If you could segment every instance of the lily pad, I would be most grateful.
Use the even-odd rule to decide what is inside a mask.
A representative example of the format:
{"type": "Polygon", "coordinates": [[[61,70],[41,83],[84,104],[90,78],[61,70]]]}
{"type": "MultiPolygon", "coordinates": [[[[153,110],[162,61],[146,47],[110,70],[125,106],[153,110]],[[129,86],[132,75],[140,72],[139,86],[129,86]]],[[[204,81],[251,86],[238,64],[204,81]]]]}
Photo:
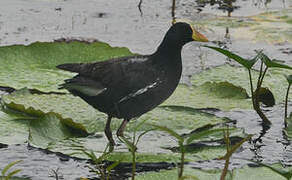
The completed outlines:
{"type": "Polygon", "coordinates": [[[86,62],[99,61],[116,57],[131,55],[133,54],[126,48],[112,47],[105,43],[96,41],[91,43],[73,40],[71,41],[61,41],[46,43],[37,42],[27,46],[19,45],[0,47],[0,86],[5,86],[12,87],[16,89],[24,88],[25,87],[33,89],[37,89],[48,92],[49,91],[65,91],[58,89],[58,84],[63,83],[63,80],[72,77],[73,73],[57,70],[55,66],[63,63],[86,62]]]}
{"type": "MultiPolygon", "coordinates": [[[[193,76],[192,81],[195,87],[200,87],[206,83],[220,83],[227,82],[238,88],[242,89],[242,91],[248,93],[249,97],[251,96],[249,80],[248,73],[246,69],[242,67],[236,67],[228,65],[218,66],[218,67],[207,70],[199,74],[193,76]]],[[[268,88],[274,95],[277,104],[284,101],[287,86],[287,81],[284,76],[284,74],[288,74],[289,70],[277,69],[269,69],[264,79],[262,86],[268,88]]],[[[241,99],[241,102],[238,103],[237,107],[243,109],[252,108],[251,101],[250,99],[241,99]],[[247,106],[246,102],[251,105],[247,106]]],[[[227,97],[220,101],[224,102],[228,104],[221,103],[221,109],[225,110],[229,110],[230,106],[228,103],[232,103],[233,99],[232,100],[227,97]]],[[[253,82],[254,86],[255,86],[258,75],[257,71],[253,70],[252,72],[253,82]]],[[[208,101],[213,101],[209,96],[208,94],[208,101]]],[[[208,106],[213,108],[214,106],[208,106]]]]}
{"type": "MultiPolygon", "coordinates": [[[[168,170],[164,170],[157,172],[151,172],[142,174],[137,176],[136,179],[139,180],[158,180],[156,179],[163,180],[177,180],[178,173],[178,169],[174,168],[176,169],[168,170]]],[[[222,170],[204,170],[194,169],[187,167],[184,170],[184,176],[192,176],[198,178],[196,179],[205,180],[216,179],[220,179],[221,171],[222,170]]],[[[191,178],[185,178],[188,179],[193,179],[191,178]]]]}
{"type": "MultiPolygon", "coordinates": [[[[260,179],[271,180],[286,180],[285,178],[265,167],[255,167],[243,166],[245,167],[233,169],[231,174],[230,170],[226,178],[226,179],[247,180],[245,179],[252,180],[256,180],[260,179]],[[230,177],[231,175],[232,173],[232,178],[230,177]]],[[[201,180],[220,179],[221,174],[222,170],[218,169],[204,170],[199,169],[191,168],[186,165],[185,171],[184,172],[184,176],[192,176],[197,178],[201,180]]],[[[177,178],[177,174],[178,170],[177,169],[173,169],[171,170],[163,170],[159,172],[152,172],[141,174],[136,177],[137,180],[154,180],[159,179],[164,180],[176,180],[177,178]]],[[[279,169],[280,165],[278,164],[274,164],[271,166],[276,167],[278,167],[279,169]]]]}
{"type": "Polygon", "coordinates": [[[28,124],[29,126],[29,117],[19,113],[14,112],[4,111],[4,109],[0,108],[0,138],[0,143],[11,145],[14,144],[21,144],[27,142],[28,137],[29,135],[28,131],[29,129],[28,124]]]}
{"type": "Polygon", "coordinates": [[[209,29],[213,32],[217,32],[224,33],[226,28],[229,28],[229,31],[232,32],[232,37],[236,39],[240,39],[250,40],[254,42],[257,41],[263,41],[271,43],[292,42],[291,33],[292,12],[291,7],[290,9],[286,9],[278,11],[267,12],[252,16],[247,17],[243,17],[239,16],[239,17],[212,16],[208,18],[204,18],[196,22],[196,23],[209,29]]]}
{"type": "MultiPolygon", "coordinates": [[[[8,95],[3,96],[3,101],[8,108],[19,111],[27,115],[26,131],[26,135],[23,141],[29,140],[29,143],[34,146],[43,148],[55,152],[60,152],[76,157],[89,158],[80,150],[93,151],[98,154],[102,153],[103,149],[107,143],[107,141],[103,134],[106,118],[104,114],[99,112],[88,105],[79,98],[67,94],[63,95],[55,94],[32,94],[28,89],[22,89],[14,92],[8,95]],[[77,137],[85,134],[81,132],[89,133],[94,133],[99,132],[100,135],[83,137],[77,137]]],[[[137,123],[145,121],[147,122],[138,129],[139,133],[145,130],[152,128],[148,123],[153,123],[169,127],[181,132],[190,132],[206,125],[215,125],[231,121],[225,118],[219,118],[215,116],[190,107],[178,106],[161,106],[147,113],[137,120],[132,120],[127,127],[127,134],[134,129],[137,123]]],[[[212,159],[224,155],[225,151],[225,147],[219,144],[218,146],[190,147],[192,149],[186,156],[187,161],[195,161],[205,159],[212,159]]],[[[150,162],[156,159],[160,161],[175,162],[179,159],[179,153],[174,153],[169,149],[167,153],[165,148],[176,147],[176,143],[165,144],[163,147],[158,147],[162,144],[157,139],[157,148],[166,153],[160,154],[146,152],[138,153],[138,162],[150,162]]],[[[123,162],[127,162],[131,160],[131,153],[118,152],[109,156],[108,160],[120,160],[120,156],[124,157],[123,162]]],[[[203,141],[210,141],[223,138],[222,134],[206,138],[203,141]]],[[[114,119],[112,128],[117,129],[122,120],[114,119]]],[[[231,136],[243,136],[243,132],[239,130],[231,134],[231,136]]],[[[10,125],[13,127],[14,122],[10,125]]]]}
{"type": "MultiPolygon", "coordinates": [[[[21,89],[23,90],[16,91],[8,95],[3,96],[3,101],[7,107],[34,116],[43,116],[52,113],[56,115],[66,125],[76,129],[88,133],[99,132],[104,130],[106,119],[106,115],[98,111],[79,98],[68,94],[63,95],[53,94],[32,94],[26,89],[21,89]]],[[[192,108],[185,107],[175,108],[165,107],[161,106],[147,113],[139,118],[139,121],[147,121],[149,123],[156,123],[160,125],[166,125],[172,129],[184,129],[186,128],[192,130],[208,124],[215,124],[228,121],[228,119],[220,118],[210,114],[201,112],[192,108]]],[[[122,121],[114,119],[112,127],[113,129],[117,129],[122,121]]],[[[135,120],[132,120],[127,129],[131,131],[133,128],[135,120]]],[[[152,127],[145,125],[139,130],[145,130],[152,127]]]]}
{"type": "Polygon", "coordinates": [[[23,89],[14,92],[8,95],[3,96],[3,101],[7,107],[30,115],[35,116],[43,116],[49,114],[53,114],[60,118],[63,123],[77,130],[82,131],[88,133],[92,133],[98,130],[102,129],[105,120],[105,116],[103,113],[99,112],[90,106],[85,102],[79,98],[68,94],[63,95],[53,94],[32,94],[28,89],[23,89]],[[98,121],[103,122],[98,124],[98,121]]]}
{"type": "Polygon", "coordinates": [[[74,134],[70,130],[68,127],[61,123],[61,122],[56,116],[52,114],[49,114],[42,117],[36,119],[30,120],[29,131],[29,143],[34,146],[40,148],[47,149],[49,143],[54,142],[72,137],[74,137],[74,134]]]}

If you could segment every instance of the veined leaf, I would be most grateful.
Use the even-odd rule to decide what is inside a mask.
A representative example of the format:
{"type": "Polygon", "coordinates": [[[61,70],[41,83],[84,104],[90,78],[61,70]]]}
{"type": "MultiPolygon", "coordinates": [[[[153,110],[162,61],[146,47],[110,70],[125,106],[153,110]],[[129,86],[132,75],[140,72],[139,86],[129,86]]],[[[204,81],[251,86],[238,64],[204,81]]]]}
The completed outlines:
{"type": "Polygon", "coordinates": [[[267,67],[275,68],[279,68],[288,69],[292,70],[292,67],[289,66],[281,63],[277,62],[278,60],[275,59],[271,60],[268,56],[263,53],[261,53],[261,58],[267,67]]]}
{"type": "Polygon", "coordinates": [[[215,133],[225,130],[226,129],[221,128],[219,129],[213,129],[204,131],[197,133],[191,134],[187,140],[186,143],[187,145],[194,141],[195,140],[199,139],[201,138],[212,134],[215,133]]]}
{"type": "Polygon", "coordinates": [[[255,63],[257,60],[257,58],[251,59],[253,60],[248,60],[239,56],[240,55],[237,55],[227,50],[221,48],[210,46],[206,46],[204,47],[210,48],[217,51],[234,60],[248,69],[252,69],[251,68],[255,63]]]}
{"type": "Polygon", "coordinates": [[[149,124],[152,126],[156,128],[169,134],[174,137],[179,141],[180,141],[180,142],[184,140],[182,136],[179,135],[179,134],[172,130],[164,126],[154,125],[156,124],[149,124]]]}

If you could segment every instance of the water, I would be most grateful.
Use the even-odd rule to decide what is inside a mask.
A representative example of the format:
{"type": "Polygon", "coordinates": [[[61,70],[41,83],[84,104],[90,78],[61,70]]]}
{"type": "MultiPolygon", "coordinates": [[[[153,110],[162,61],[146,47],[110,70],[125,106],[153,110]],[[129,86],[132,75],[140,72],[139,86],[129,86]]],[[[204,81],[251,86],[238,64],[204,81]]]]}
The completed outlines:
{"type": "MultiPolygon", "coordinates": [[[[62,38],[96,39],[107,42],[111,45],[127,47],[134,53],[147,54],[154,52],[171,24],[171,4],[169,0],[144,0],[141,7],[143,16],[137,7],[139,1],[125,0],[121,1],[109,0],[87,0],[85,4],[82,0],[59,1],[44,0],[40,1],[30,0],[6,0],[0,2],[0,46],[16,44],[29,44],[36,41],[51,41],[62,38]]],[[[211,112],[219,116],[237,120],[237,127],[244,128],[247,133],[254,134],[253,141],[244,144],[240,151],[234,154],[230,168],[242,167],[247,162],[240,159],[245,158],[263,161],[265,163],[274,163],[280,161],[286,165],[291,165],[292,148],[289,141],[283,132],[283,103],[265,111],[272,122],[272,126],[263,135],[261,121],[256,113],[252,111],[211,112]]],[[[75,159],[29,147],[25,145],[0,146],[0,169],[13,160],[26,160],[17,167],[24,170],[18,175],[35,179],[55,179],[52,170],[58,169],[61,179],[77,179],[81,177],[94,177],[95,175],[86,168],[87,163],[83,160],[75,159]]],[[[291,44],[287,42],[279,44],[272,44],[260,41],[256,42],[236,38],[231,27],[228,39],[225,35],[226,27],[221,27],[217,33],[206,30],[207,38],[218,41],[231,50],[246,57],[254,55],[253,49],[264,49],[267,54],[275,58],[284,60],[287,64],[291,64],[291,44]]],[[[206,50],[197,43],[192,43],[183,48],[183,74],[182,83],[189,83],[189,78],[196,73],[208,68],[224,64],[224,57],[218,57],[215,52],[206,50]]],[[[250,16],[269,11],[273,11],[291,7],[292,2],[273,0],[267,3],[260,0],[241,0],[232,4],[237,7],[230,16],[240,17],[244,20],[250,16]]],[[[182,0],[177,3],[176,17],[183,19],[189,18],[193,20],[214,16],[227,16],[226,10],[218,9],[219,5],[198,4],[191,0],[182,0]]],[[[198,163],[189,163],[191,167],[222,168],[224,163],[214,160],[198,163]]],[[[172,168],[172,164],[157,165],[147,170],[172,168]]],[[[128,170],[121,169],[117,174],[123,177],[127,177],[128,170]]],[[[141,145],[142,151],[147,151],[147,142],[141,145]]],[[[147,171],[146,165],[141,165],[141,171],[147,171]]],[[[153,144],[159,146],[159,141],[153,144]]]]}

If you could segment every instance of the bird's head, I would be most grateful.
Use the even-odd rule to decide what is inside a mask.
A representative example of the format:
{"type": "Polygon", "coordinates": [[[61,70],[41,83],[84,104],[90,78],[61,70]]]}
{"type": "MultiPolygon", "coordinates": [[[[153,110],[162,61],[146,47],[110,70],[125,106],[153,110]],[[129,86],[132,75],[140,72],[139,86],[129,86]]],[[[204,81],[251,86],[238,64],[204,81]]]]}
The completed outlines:
{"type": "Polygon", "coordinates": [[[171,28],[168,31],[166,35],[166,37],[170,38],[170,39],[174,40],[178,43],[182,45],[183,45],[189,42],[194,41],[204,42],[208,42],[208,40],[205,36],[200,33],[190,24],[186,22],[178,22],[174,24],[173,24],[171,28]]]}

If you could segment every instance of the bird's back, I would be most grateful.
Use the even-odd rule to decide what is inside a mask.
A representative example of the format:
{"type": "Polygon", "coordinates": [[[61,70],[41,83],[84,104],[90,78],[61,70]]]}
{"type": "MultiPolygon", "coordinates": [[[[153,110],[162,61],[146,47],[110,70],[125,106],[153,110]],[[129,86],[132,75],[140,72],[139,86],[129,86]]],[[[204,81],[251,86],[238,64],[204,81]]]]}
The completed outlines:
{"type": "Polygon", "coordinates": [[[65,64],[57,66],[58,68],[78,73],[78,75],[71,79],[65,81],[62,87],[67,89],[73,94],[80,97],[89,104],[101,111],[115,117],[128,119],[139,116],[148,111],[154,108],[170,96],[176,87],[180,78],[181,72],[181,64],[176,67],[169,65],[163,66],[155,61],[158,57],[154,55],[149,56],[137,56],[118,58],[102,62],[78,64],[65,64]]]}

